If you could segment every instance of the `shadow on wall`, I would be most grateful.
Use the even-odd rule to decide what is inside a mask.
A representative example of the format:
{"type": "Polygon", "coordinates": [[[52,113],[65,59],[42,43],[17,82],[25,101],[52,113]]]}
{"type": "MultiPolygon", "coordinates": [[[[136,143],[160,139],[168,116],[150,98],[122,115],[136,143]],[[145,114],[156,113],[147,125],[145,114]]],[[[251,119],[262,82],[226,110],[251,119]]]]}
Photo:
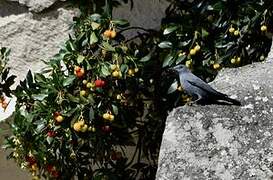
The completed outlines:
{"type": "Polygon", "coordinates": [[[0,0],[0,17],[3,17],[11,15],[16,15],[28,12],[28,8],[21,5],[17,2],[8,2],[4,0],[0,0]]]}

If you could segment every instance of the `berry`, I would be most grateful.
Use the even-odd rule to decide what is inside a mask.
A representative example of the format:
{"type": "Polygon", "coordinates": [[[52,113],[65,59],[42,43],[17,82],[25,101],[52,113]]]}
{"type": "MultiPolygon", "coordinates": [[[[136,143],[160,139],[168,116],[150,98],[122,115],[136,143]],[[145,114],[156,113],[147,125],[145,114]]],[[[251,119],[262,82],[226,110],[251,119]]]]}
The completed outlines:
{"type": "Polygon", "coordinates": [[[80,92],[80,96],[86,96],[87,94],[88,93],[84,90],[81,90],[80,92]]]}
{"type": "Polygon", "coordinates": [[[112,30],[110,33],[110,38],[114,39],[115,38],[117,34],[115,30],[112,30]]]}
{"type": "Polygon", "coordinates": [[[234,33],[235,29],[236,28],[230,27],[229,30],[230,33],[234,33]]]}
{"type": "Polygon", "coordinates": [[[234,30],[234,35],[237,36],[241,33],[239,32],[241,31],[237,30],[235,32],[234,30]]]}
{"type": "Polygon", "coordinates": [[[200,45],[196,45],[194,48],[194,49],[196,52],[200,51],[201,48],[200,45]]]}
{"type": "Polygon", "coordinates": [[[82,80],[84,81],[81,83],[86,84],[89,82],[87,80],[82,80]]]}
{"type": "Polygon", "coordinates": [[[260,29],[261,29],[262,33],[263,32],[267,31],[267,26],[266,25],[262,25],[260,29]]]}
{"type": "Polygon", "coordinates": [[[134,71],[136,73],[140,70],[137,68],[135,68],[134,71]]]}
{"type": "Polygon", "coordinates": [[[115,117],[113,116],[115,115],[110,114],[109,117],[109,121],[113,121],[115,117]]]}
{"type": "Polygon", "coordinates": [[[74,123],[73,128],[76,132],[79,132],[81,130],[82,126],[79,122],[75,122],[77,123],[74,123]]]}
{"type": "Polygon", "coordinates": [[[190,68],[192,65],[192,60],[187,60],[185,64],[186,66],[186,67],[190,68]]]}
{"type": "Polygon", "coordinates": [[[116,71],[112,72],[112,76],[115,77],[119,77],[119,71],[115,70],[116,71]]]}
{"type": "Polygon", "coordinates": [[[195,55],[196,54],[196,50],[195,49],[191,49],[190,51],[190,55],[195,55]]]}
{"type": "Polygon", "coordinates": [[[74,74],[79,78],[83,77],[85,73],[85,70],[82,68],[78,66],[77,65],[74,69],[74,74]]]}
{"type": "Polygon", "coordinates": [[[100,87],[101,87],[105,86],[105,82],[106,81],[102,80],[99,79],[95,81],[95,86],[99,88],[100,87]]]}
{"type": "Polygon", "coordinates": [[[234,58],[232,58],[231,61],[232,64],[235,64],[236,63],[236,59],[234,58]]]}
{"type": "Polygon", "coordinates": [[[220,64],[216,63],[214,65],[213,63],[213,68],[216,70],[220,68],[220,64]]]}
{"type": "Polygon", "coordinates": [[[103,35],[108,38],[111,38],[111,30],[107,29],[109,30],[104,31],[103,35]]]}
{"type": "Polygon", "coordinates": [[[128,72],[129,77],[130,76],[134,76],[134,70],[133,69],[129,69],[128,72]]]}
{"type": "Polygon", "coordinates": [[[116,100],[121,100],[122,98],[122,97],[119,93],[116,98],[118,99],[116,100]]]}
{"type": "Polygon", "coordinates": [[[60,115],[59,115],[55,117],[55,120],[60,123],[64,120],[64,117],[60,115]]]}
{"type": "Polygon", "coordinates": [[[57,134],[53,131],[51,130],[47,132],[47,136],[49,137],[53,137],[57,134]]]}
{"type": "Polygon", "coordinates": [[[104,113],[103,115],[103,119],[108,120],[110,120],[110,114],[108,113],[104,113]]]}
{"type": "Polygon", "coordinates": [[[81,132],[86,132],[88,130],[88,126],[86,124],[81,128],[81,132]]]}
{"type": "Polygon", "coordinates": [[[102,126],[102,131],[106,132],[107,133],[111,132],[111,127],[107,125],[106,126],[102,126]]]}

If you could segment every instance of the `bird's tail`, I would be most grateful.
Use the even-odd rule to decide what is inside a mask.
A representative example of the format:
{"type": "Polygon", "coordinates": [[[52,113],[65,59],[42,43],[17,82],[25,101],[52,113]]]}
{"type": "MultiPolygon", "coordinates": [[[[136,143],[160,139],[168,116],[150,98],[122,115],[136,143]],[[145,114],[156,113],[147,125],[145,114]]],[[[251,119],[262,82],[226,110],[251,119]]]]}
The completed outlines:
{"type": "Polygon", "coordinates": [[[225,97],[225,99],[222,99],[229,102],[233,104],[234,105],[241,106],[241,102],[235,99],[229,98],[230,97],[225,97]]]}

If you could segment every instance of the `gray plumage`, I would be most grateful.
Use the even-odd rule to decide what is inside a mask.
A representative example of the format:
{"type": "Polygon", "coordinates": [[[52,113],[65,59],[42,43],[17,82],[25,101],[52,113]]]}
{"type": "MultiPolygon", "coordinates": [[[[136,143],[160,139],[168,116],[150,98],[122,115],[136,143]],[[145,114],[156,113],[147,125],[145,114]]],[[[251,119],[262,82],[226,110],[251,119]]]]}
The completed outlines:
{"type": "Polygon", "coordinates": [[[215,104],[222,103],[218,100],[222,100],[230,103],[226,103],[224,104],[228,104],[241,105],[241,103],[237,100],[229,98],[227,95],[217,91],[214,89],[208,84],[198,77],[191,73],[191,72],[186,66],[182,65],[178,65],[171,69],[174,70],[179,76],[180,83],[185,92],[192,97],[195,102],[199,104],[215,104]]]}

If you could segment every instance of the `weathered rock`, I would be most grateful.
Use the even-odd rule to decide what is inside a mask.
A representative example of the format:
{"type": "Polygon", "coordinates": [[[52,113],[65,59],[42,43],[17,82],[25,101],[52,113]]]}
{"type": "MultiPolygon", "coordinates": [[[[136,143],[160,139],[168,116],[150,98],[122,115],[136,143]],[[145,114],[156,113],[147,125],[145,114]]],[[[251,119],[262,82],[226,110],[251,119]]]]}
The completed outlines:
{"type": "MultiPolygon", "coordinates": [[[[39,1],[35,0],[9,0],[7,1],[17,2],[22,5],[28,7],[30,11],[39,12],[40,12],[45,9],[50,7],[51,6],[56,2],[59,0],[37,0],[39,1]]],[[[67,0],[63,0],[61,1],[65,1],[67,0]]]]}
{"type": "MultiPolygon", "coordinates": [[[[76,15],[77,11],[73,9],[64,8],[60,7],[46,13],[38,14],[34,14],[28,11],[18,14],[14,15],[12,12],[16,12],[16,9],[11,9],[11,14],[6,8],[6,15],[1,15],[4,17],[0,17],[0,39],[1,45],[6,47],[11,48],[10,64],[12,69],[12,73],[16,74],[19,78],[17,80],[24,78],[28,70],[31,69],[34,71],[39,71],[44,65],[41,60],[45,60],[49,59],[59,51],[59,47],[68,37],[70,31],[70,27],[72,23],[72,18],[76,15]]],[[[6,6],[0,6],[0,13],[2,8],[9,7],[8,4],[10,3],[6,3],[6,6]]],[[[19,6],[17,7],[21,10],[28,10],[19,6]]]]}
{"type": "Polygon", "coordinates": [[[172,111],[167,119],[166,126],[161,147],[157,177],[158,180],[194,180],[221,179],[225,180],[240,179],[256,180],[259,179],[264,180],[273,178],[273,92],[273,62],[269,61],[264,63],[257,63],[236,69],[227,69],[223,70],[211,85],[221,92],[223,92],[241,101],[243,105],[241,107],[235,106],[209,105],[211,106],[188,106],[180,107],[172,111]]]}

